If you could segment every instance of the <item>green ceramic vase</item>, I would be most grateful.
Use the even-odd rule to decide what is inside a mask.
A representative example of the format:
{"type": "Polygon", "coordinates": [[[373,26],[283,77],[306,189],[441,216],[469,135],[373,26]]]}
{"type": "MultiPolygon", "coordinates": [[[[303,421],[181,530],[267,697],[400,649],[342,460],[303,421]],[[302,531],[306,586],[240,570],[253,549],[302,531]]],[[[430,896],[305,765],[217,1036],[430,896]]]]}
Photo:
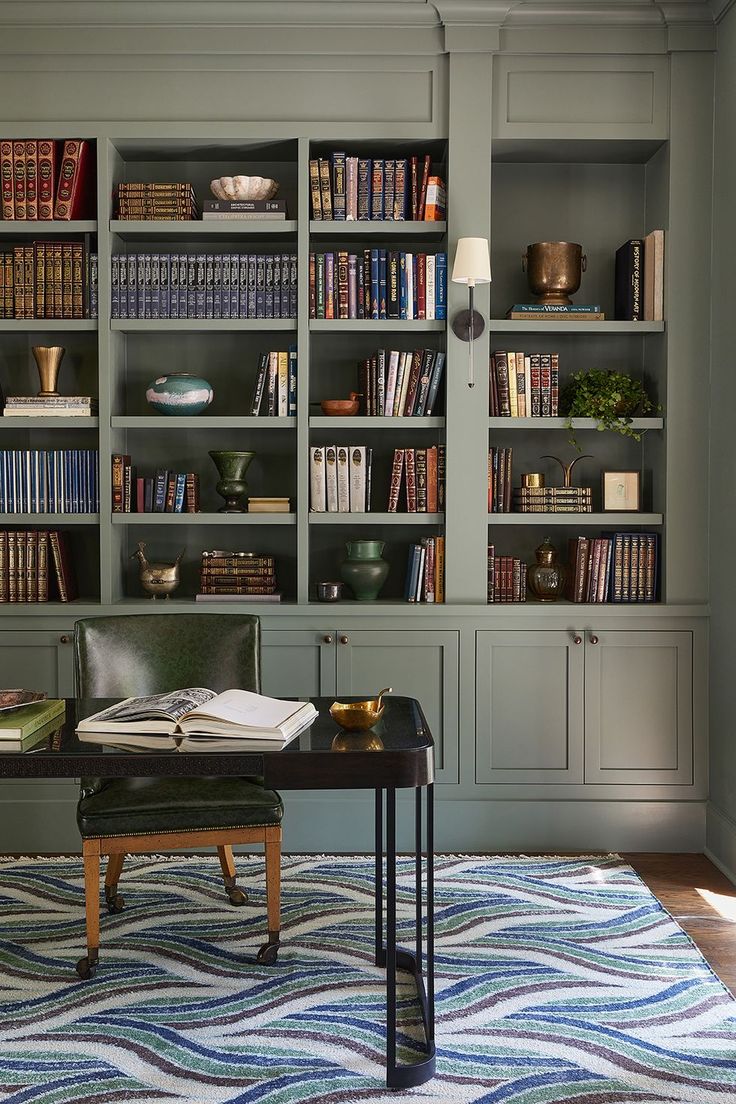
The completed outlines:
{"type": "Polygon", "coordinates": [[[220,451],[210,451],[209,454],[215,464],[220,475],[220,479],[216,485],[216,490],[225,500],[225,504],[218,512],[235,513],[245,512],[241,500],[247,489],[245,474],[255,454],[254,452],[222,450],[220,451]]]}
{"type": "Polygon", "coordinates": [[[383,586],[389,571],[389,564],[381,558],[385,545],[384,541],[373,539],[358,539],[346,542],[347,558],[341,563],[340,572],[342,580],[350,587],[356,600],[361,601],[376,600],[383,586]]]}

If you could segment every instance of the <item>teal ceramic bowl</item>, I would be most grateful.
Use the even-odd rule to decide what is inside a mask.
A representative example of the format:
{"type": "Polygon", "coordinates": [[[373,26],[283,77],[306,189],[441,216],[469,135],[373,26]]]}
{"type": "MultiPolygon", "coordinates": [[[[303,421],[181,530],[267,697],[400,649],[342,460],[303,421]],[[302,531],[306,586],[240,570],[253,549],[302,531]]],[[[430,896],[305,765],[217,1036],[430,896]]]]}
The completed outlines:
{"type": "Polygon", "coordinates": [[[208,381],[195,375],[182,373],[172,373],[157,378],[149,384],[146,390],[146,401],[157,414],[176,416],[190,416],[199,414],[204,411],[213,399],[213,390],[208,381]]]}

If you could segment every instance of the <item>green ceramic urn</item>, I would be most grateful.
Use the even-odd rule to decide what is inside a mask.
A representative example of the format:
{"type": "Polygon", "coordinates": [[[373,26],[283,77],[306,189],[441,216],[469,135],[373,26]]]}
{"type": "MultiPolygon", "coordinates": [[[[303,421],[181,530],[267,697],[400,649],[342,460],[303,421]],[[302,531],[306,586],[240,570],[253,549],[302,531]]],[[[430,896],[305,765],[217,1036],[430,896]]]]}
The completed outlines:
{"type": "Polygon", "coordinates": [[[388,576],[389,564],[381,557],[385,546],[384,541],[373,539],[356,539],[346,542],[347,557],[340,566],[340,578],[350,587],[356,600],[363,601],[376,600],[388,576]]]}

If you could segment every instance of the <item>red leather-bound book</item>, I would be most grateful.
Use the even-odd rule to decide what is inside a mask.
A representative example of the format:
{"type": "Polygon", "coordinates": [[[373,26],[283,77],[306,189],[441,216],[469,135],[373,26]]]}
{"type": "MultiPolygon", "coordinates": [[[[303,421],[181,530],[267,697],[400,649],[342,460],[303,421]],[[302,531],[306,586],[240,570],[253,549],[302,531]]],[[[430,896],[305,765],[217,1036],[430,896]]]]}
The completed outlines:
{"type": "Polygon", "coordinates": [[[25,140],[15,140],[13,144],[13,178],[14,200],[14,217],[18,220],[26,220],[26,198],[25,175],[26,170],[25,151],[25,140]]]}
{"type": "Polygon", "coordinates": [[[77,139],[67,139],[65,143],[60,165],[59,178],[54,209],[54,219],[67,220],[83,218],[88,213],[94,175],[90,145],[89,141],[77,139]]]}
{"type": "Polygon", "coordinates": [[[25,144],[26,174],[26,220],[38,220],[38,203],[37,152],[38,142],[34,140],[27,140],[25,144]]]}
{"type": "Polygon", "coordinates": [[[11,140],[3,139],[0,143],[0,179],[2,190],[2,216],[4,220],[11,220],[15,219],[14,206],[13,165],[13,144],[11,140]]]}
{"type": "Polygon", "coordinates": [[[53,219],[54,209],[54,197],[56,177],[56,145],[54,141],[49,139],[42,139],[38,141],[37,170],[38,214],[39,220],[49,221],[53,219]]]}

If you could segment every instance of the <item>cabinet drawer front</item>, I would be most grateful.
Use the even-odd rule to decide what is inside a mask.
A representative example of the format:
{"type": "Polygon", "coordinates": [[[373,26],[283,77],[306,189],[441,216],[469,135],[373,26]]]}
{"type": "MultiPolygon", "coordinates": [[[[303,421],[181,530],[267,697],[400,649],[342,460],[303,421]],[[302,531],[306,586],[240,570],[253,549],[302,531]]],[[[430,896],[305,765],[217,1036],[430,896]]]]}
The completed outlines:
{"type": "Polygon", "coordinates": [[[291,630],[270,629],[262,631],[261,663],[262,667],[262,691],[265,695],[290,697],[294,696],[307,698],[336,693],[335,672],[335,630],[291,630]]]}
{"type": "Polygon", "coordinates": [[[476,726],[476,783],[574,783],[583,781],[583,645],[574,645],[572,632],[554,631],[478,631],[476,650],[477,721],[476,726]]]}
{"type": "Polygon", "coordinates": [[[338,693],[372,696],[383,687],[391,686],[396,694],[413,697],[419,701],[431,730],[435,745],[435,777],[438,782],[458,782],[459,699],[459,633],[455,631],[375,630],[346,630],[338,633],[337,657],[338,665],[338,693]]]}
{"type": "Polygon", "coordinates": [[[46,692],[51,697],[74,697],[73,648],[73,629],[63,631],[22,631],[0,632],[0,666],[2,685],[7,688],[21,688],[46,692]]]}
{"type": "Polygon", "coordinates": [[[585,780],[590,783],[658,784],[691,784],[693,780],[692,636],[689,632],[611,631],[598,633],[598,643],[586,645],[586,719],[585,780]]]}

